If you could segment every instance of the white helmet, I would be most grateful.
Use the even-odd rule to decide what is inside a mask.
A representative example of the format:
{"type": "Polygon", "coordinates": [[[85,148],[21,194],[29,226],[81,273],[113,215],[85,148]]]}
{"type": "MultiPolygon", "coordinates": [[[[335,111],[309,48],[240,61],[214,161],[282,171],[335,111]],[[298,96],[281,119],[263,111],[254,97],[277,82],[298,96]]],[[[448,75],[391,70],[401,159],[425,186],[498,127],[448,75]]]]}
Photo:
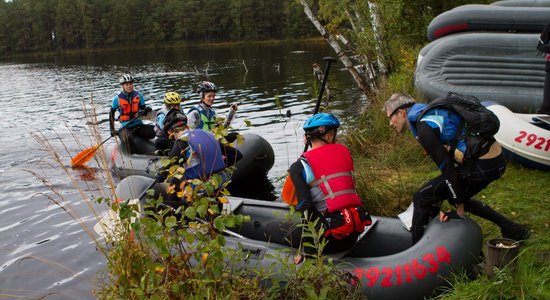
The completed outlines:
{"type": "Polygon", "coordinates": [[[122,84],[129,82],[134,82],[134,79],[132,75],[128,74],[126,74],[122,75],[119,79],[119,83],[122,84]]]}

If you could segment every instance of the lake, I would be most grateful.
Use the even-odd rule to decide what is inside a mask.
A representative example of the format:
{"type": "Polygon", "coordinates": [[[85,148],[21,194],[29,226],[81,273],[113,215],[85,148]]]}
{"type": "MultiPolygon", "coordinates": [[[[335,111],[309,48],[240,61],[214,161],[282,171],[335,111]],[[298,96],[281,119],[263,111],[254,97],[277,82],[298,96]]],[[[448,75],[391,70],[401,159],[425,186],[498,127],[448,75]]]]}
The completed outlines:
{"type": "MultiPolygon", "coordinates": [[[[125,73],[132,73],[137,81],[135,87],[144,93],[148,106],[160,109],[165,91],[176,91],[182,95],[185,110],[200,101],[196,90],[198,82],[209,79],[220,87],[214,107],[220,115],[226,115],[230,103],[238,101],[239,109],[232,126],[236,130],[258,133],[271,144],[275,152],[275,164],[268,175],[276,193],[288,167],[303,151],[302,130],[303,121],[312,114],[317,97],[314,91],[313,63],[324,65],[322,57],[335,55],[324,42],[284,42],[223,47],[118,51],[39,59],[21,59],[0,62],[0,104],[5,115],[0,120],[2,131],[0,138],[0,254],[0,295],[5,296],[56,299],[92,299],[98,271],[106,268],[106,261],[87,232],[97,221],[94,212],[100,213],[105,210],[104,206],[91,205],[87,199],[110,198],[115,181],[111,181],[106,166],[95,160],[89,161],[87,170],[70,170],[70,158],[82,150],[95,144],[83,109],[96,113],[100,137],[109,137],[108,114],[112,99],[119,90],[118,77],[125,73]],[[44,143],[58,155],[58,161],[53,160],[51,151],[45,151],[44,143]]],[[[366,101],[349,74],[340,64],[332,64],[329,81],[332,97],[327,108],[344,121],[354,117],[366,101]]]]}

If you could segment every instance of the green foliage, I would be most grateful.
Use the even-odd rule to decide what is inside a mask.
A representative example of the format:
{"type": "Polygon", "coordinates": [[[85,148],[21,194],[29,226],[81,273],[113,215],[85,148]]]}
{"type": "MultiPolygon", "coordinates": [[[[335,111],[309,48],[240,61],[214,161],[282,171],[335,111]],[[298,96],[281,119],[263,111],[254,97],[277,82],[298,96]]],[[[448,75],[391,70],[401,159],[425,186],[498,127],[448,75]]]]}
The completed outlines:
{"type": "MultiPolygon", "coordinates": [[[[297,225],[303,227],[304,246],[314,250],[303,263],[295,264],[287,250],[274,255],[268,254],[263,258],[272,261],[268,266],[253,266],[248,257],[257,255],[240,247],[230,247],[223,232],[231,235],[230,230],[250,221],[250,216],[221,213],[219,204],[227,203],[227,192],[219,177],[213,176],[207,181],[194,180],[183,183],[181,199],[189,204],[175,209],[164,204],[162,195],[155,199],[150,199],[142,210],[134,203],[114,203],[111,208],[116,211],[120,222],[113,234],[107,254],[108,270],[104,276],[102,289],[97,292],[99,299],[309,299],[361,299],[363,295],[360,285],[349,285],[355,278],[345,266],[322,256],[324,244],[323,231],[318,229],[317,221],[297,225]]],[[[287,218],[291,218],[296,215],[292,209],[287,218]]]]}
{"type": "Polygon", "coordinates": [[[207,0],[203,1],[173,0],[99,0],[95,1],[83,0],[19,0],[15,1],[0,1],[0,52],[2,56],[23,53],[78,49],[126,48],[167,46],[184,42],[207,42],[294,38],[312,36],[315,32],[313,27],[300,11],[301,7],[292,1],[246,0],[207,0]]]}

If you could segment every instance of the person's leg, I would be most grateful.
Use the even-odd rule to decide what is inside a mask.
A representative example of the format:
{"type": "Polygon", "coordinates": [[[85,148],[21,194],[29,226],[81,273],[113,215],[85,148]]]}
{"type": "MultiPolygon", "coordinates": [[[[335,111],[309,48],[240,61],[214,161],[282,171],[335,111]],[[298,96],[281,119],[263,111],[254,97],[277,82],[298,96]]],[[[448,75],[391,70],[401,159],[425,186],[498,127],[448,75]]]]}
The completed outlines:
{"type": "Polygon", "coordinates": [[[413,208],[414,206],[411,230],[413,245],[420,239],[424,232],[424,228],[428,223],[433,214],[434,209],[434,205],[438,207],[444,199],[449,199],[450,193],[448,188],[444,182],[445,180],[443,175],[440,175],[431,180],[420,189],[413,195],[413,208]]]}
{"type": "Polygon", "coordinates": [[[550,54],[547,54],[547,59],[545,69],[545,77],[543,93],[543,102],[540,108],[538,110],[537,108],[537,113],[548,114],[550,115],[550,54]]]}
{"type": "Polygon", "coordinates": [[[501,156],[488,160],[479,160],[472,169],[468,176],[463,179],[466,187],[465,191],[469,199],[464,205],[465,210],[475,215],[490,221],[499,227],[504,237],[518,240],[522,240],[529,237],[529,230],[522,225],[513,222],[493,209],[488,205],[478,200],[471,198],[487,187],[492,182],[502,177],[506,169],[506,163],[502,154],[501,156]]]}
{"type": "Polygon", "coordinates": [[[139,125],[137,135],[146,140],[149,139],[154,139],[156,135],[154,131],[154,126],[150,124],[141,124],[143,125],[139,125]]]}
{"type": "Polygon", "coordinates": [[[133,140],[133,129],[135,128],[129,128],[123,127],[125,128],[120,129],[118,135],[120,138],[122,142],[123,147],[125,147],[121,150],[123,151],[130,154],[134,153],[133,140]]]}
{"type": "Polygon", "coordinates": [[[165,155],[164,152],[164,151],[169,150],[168,145],[168,139],[164,136],[160,136],[155,138],[155,148],[156,150],[161,152],[161,155],[165,155]]]}

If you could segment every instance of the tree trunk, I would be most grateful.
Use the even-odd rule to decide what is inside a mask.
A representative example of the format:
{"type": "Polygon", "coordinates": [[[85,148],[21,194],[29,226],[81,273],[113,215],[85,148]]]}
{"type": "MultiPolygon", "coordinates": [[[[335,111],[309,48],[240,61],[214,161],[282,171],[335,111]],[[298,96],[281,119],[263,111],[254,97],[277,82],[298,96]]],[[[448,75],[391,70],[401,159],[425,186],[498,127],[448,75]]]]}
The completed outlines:
{"type": "Polygon", "coordinates": [[[368,85],[364,79],[354,67],[353,63],[349,57],[345,53],[341,48],[336,38],[328,33],[323,26],[316,17],[307,3],[306,0],[300,0],[300,2],[304,8],[304,11],[312,23],[333,49],[336,53],[338,58],[349,71],[356,82],[358,86],[368,98],[370,91],[368,85]]]}

